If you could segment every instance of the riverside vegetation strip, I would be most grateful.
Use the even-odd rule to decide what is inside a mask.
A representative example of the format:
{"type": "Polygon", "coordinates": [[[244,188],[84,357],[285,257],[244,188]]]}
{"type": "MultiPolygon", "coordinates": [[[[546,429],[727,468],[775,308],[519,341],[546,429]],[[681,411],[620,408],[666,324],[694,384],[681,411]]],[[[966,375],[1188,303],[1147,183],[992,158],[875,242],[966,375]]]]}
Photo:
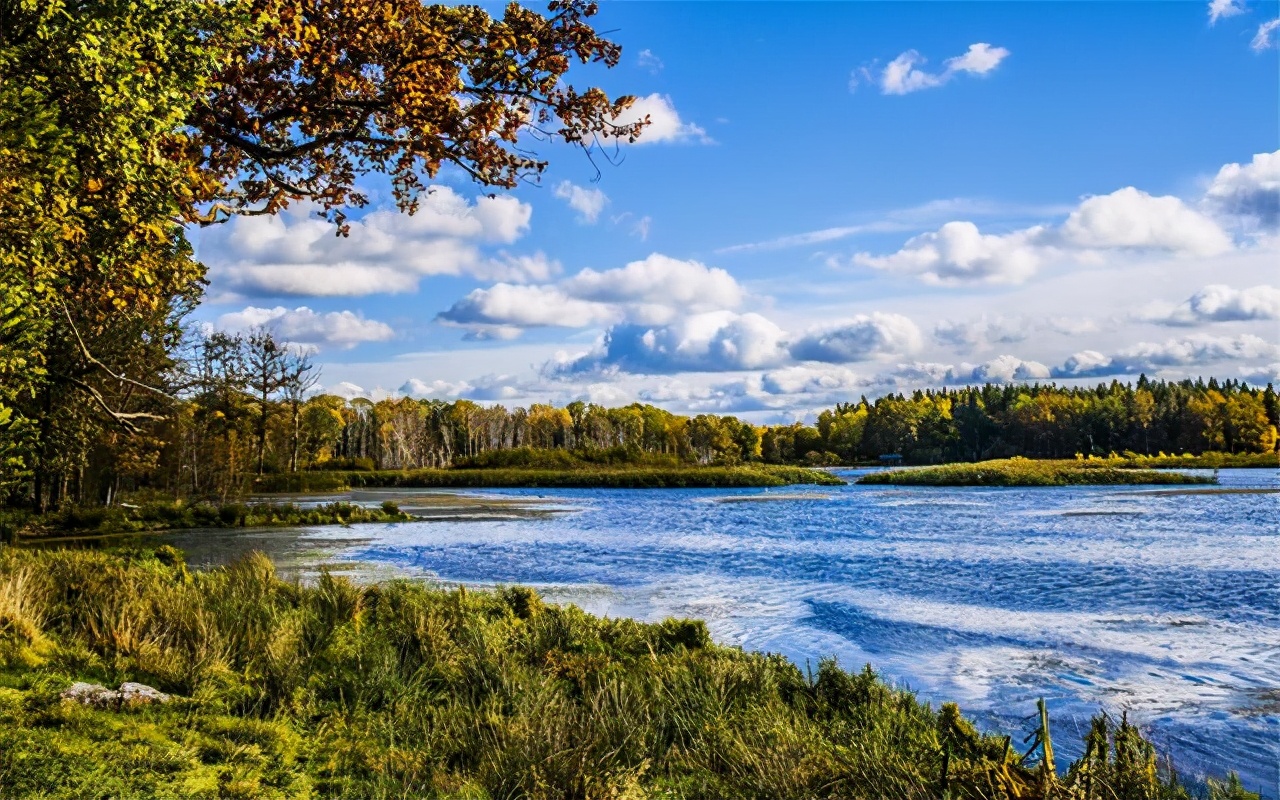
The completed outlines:
{"type": "Polygon", "coordinates": [[[246,798],[373,797],[515,798],[1000,798],[1117,800],[1257,798],[1232,781],[1191,790],[1157,762],[1153,747],[1127,722],[1098,717],[1089,730],[1082,759],[1055,772],[1045,711],[1026,745],[978,732],[951,703],[936,709],[865,671],[850,673],[828,660],[809,674],[780,657],[714,645],[701,622],[671,619],[659,624],[594,617],[572,607],[545,606],[534,591],[512,587],[493,592],[443,591],[404,581],[363,587],[324,573],[313,587],[278,580],[268,559],[255,554],[222,569],[191,573],[176,550],[106,552],[0,549],[0,796],[246,798]],[[75,680],[113,685],[136,680],[174,696],[166,705],[104,710],[62,700],[59,695],[75,680]]]}
{"type": "Polygon", "coordinates": [[[1079,485],[1154,485],[1217,484],[1217,477],[1138,468],[1105,460],[1031,460],[1016,457],[1009,459],[949,464],[927,467],[889,470],[872,473],[858,479],[858,484],[937,486],[1056,486],[1079,485]]]}

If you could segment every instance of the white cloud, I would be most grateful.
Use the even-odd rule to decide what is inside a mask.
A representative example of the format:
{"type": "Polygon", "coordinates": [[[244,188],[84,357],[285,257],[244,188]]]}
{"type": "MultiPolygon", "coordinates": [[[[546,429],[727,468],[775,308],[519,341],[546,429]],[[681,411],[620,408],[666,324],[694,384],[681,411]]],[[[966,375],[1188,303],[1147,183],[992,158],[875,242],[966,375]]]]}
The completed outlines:
{"type": "Polygon", "coordinates": [[[1078,353],[1067,359],[1062,368],[1053,370],[1054,377],[1095,377],[1153,372],[1166,368],[1202,368],[1228,361],[1264,360],[1280,358],[1280,346],[1253,335],[1243,334],[1231,337],[1223,337],[1202,335],[1168,340],[1162,343],[1142,342],[1121,350],[1110,356],[1091,350],[1078,353]]]}
{"type": "Polygon", "coordinates": [[[992,283],[1021,283],[1050,260],[1097,261],[1106,251],[1162,251],[1184,256],[1209,256],[1224,253],[1233,247],[1230,237],[1209,217],[1188,207],[1178,197],[1156,197],[1130,187],[1109,194],[1084,199],[1060,226],[1037,226],[1001,234],[983,234],[974,223],[965,221],[947,222],[938,231],[921,234],[907,241],[899,251],[881,257],[859,252],[853,259],[855,264],[916,276],[933,284],[992,283]]]}
{"type": "Polygon", "coordinates": [[[1240,378],[1250,384],[1257,385],[1264,385],[1270,383],[1280,383],[1280,362],[1264,365],[1240,368],[1240,378]]]}
{"type": "Polygon", "coordinates": [[[1280,289],[1266,284],[1240,290],[1221,284],[1213,284],[1200,289],[1186,301],[1172,309],[1155,306],[1136,315],[1138,319],[1164,325],[1188,326],[1211,322],[1262,320],[1280,320],[1280,289]]]}
{"type": "MultiPolygon", "coordinates": [[[[637,99],[632,105],[612,120],[613,125],[624,126],[639,122],[647,116],[649,121],[634,143],[639,144],[652,144],[665,142],[694,141],[701,143],[712,143],[704,129],[694,123],[683,120],[668,95],[654,93],[637,99]]],[[[629,143],[626,138],[602,136],[602,141],[609,143],[629,143]]]]}
{"type": "Polygon", "coordinates": [[[665,65],[661,58],[660,58],[650,50],[646,48],[641,50],[637,56],[637,65],[653,74],[656,74],[664,69],[665,65]]]}
{"type": "Polygon", "coordinates": [[[1208,13],[1210,25],[1214,25],[1219,19],[1238,15],[1244,13],[1246,10],[1243,0],[1211,0],[1208,4],[1208,13]]]}
{"type": "Polygon", "coordinates": [[[667,324],[681,315],[735,308],[744,300],[745,292],[728,272],[693,261],[679,260],[655,253],[642,260],[629,263],[623,267],[601,271],[585,269],[555,285],[517,285],[501,283],[487,289],[474,290],[436,318],[443,323],[467,327],[480,335],[507,334],[520,328],[549,326],[577,328],[627,321],[645,325],[667,324]]]}
{"type": "Polygon", "coordinates": [[[429,383],[416,378],[407,380],[398,390],[398,394],[419,399],[454,399],[463,398],[480,401],[504,401],[519,397],[522,393],[522,387],[509,375],[488,375],[477,379],[473,382],[464,380],[455,382],[436,380],[429,383]]]}
{"type": "Polygon", "coordinates": [[[932,334],[936,343],[966,351],[984,349],[996,344],[1016,343],[1025,340],[1034,329],[1034,321],[1026,318],[983,315],[977,319],[965,321],[949,320],[942,320],[935,324],[932,334]]]}
{"type": "Polygon", "coordinates": [[[1005,234],[983,234],[973,222],[959,221],[945,223],[937,232],[925,233],[908,240],[898,252],[884,256],[873,256],[867,253],[859,253],[854,256],[854,263],[884,270],[915,275],[927,282],[937,284],[951,284],[971,282],[1018,283],[1031,276],[1055,250],[1041,243],[1045,229],[1037,227],[1005,234]]]}
{"type": "Polygon", "coordinates": [[[985,75],[994,70],[1010,53],[1006,48],[994,47],[987,43],[974,43],[963,55],[945,60],[943,71],[930,73],[921,67],[928,62],[920,53],[914,50],[905,51],[890,62],[877,75],[871,66],[865,66],[856,70],[851,77],[849,85],[852,92],[862,80],[878,84],[884,95],[902,95],[925,89],[943,86],[959,74],[985,75]]]}
{"type": "Polygon", "coordinates": [[[509,327],[514,329],[545,326],[582,327],[608,323],[616,318],[616,312],[610,306],[569,296],[557,287],[542,285],[517,285],[500,283],[486,289],[475,289],[437,317],[440,321],[460,326],[509,327]]]}
{"type": "Polygon", "coordinates": [[[224,314],[219,319],[219,327],[230,330],[245,330],[257,327],[267,328],[287,342],[320,347],[331,346],[348,349],[365,342],[386,341],[394,337],[394,330],[384,323],[367,319],[349,310],[321,313],[304,306],[290,310],[282,306],[268,309],[249,306],[241,311],[224,314]]]}
{"type": "Polygon", "coordinates": [[[579,372],[618,370],[643,374],[659,374],[681,372],[710,372],[761,369],[782,365],[787,359],[783,331],[771,321],[755,313],[739,314],[729,311],[717,311],[687,316],[664,326],[650,326],[631,324],[617,325],[607,331],[596,350],[581,357],[552,367],[553,373],[568,374],[579,372]]]}
{"type": "Polygon", "coordinates": [[[681,260],[655,253],[642,260],[631,262],[623,267],[598,272],[589,268],[566,280],[563,285],[572,296],[604,302],[672,306],[694,310],[708,310],[736,307],[742,300],[745,292],[731,275],[723,269],[708,267],[700,262],[681,260]]]}
{"type": "Polygon", "coordinates": [[[1231,163],[1223,166],[1211,182],[1205,194],[1205,205],[1218,214],[1232,217],[1270,229],[1280,228],[1280,150],[1274,152],[1255,154],[1250,162],[1245,164],[1231,163]]]}
{"type": "Polygon", "coordinates": [[[373,211],[350,223],[350,236],[337,237],[333,225],[314,216],[314,208],[303,203],[275,216],[239,217],[201,232],[199,257],[210,266],[211,281],[222,290],[247,295],[345,296],[413,291],[422,277],[434,275],[470,275],[481,279],[536,280],[540,275],[526,273],[530,266],[517,260],[485,257],[482,246],[513,243],[527,231],[533,208],[509,196],[480,197],[471,202],[447,186],[433,186],[423,198],[418,212],[411,216],[392,210],[373,211]]]}
{"type": "Polygon", "coordinates": [[[1009,383],[1047,379],[1051,374],[1050,368],[1040,362],[1024,360],[1011,355],[1002,355],[978,365],[961,364],[958,368],[951,370],[947,377],[947,383],[1009,383]]]}
{"type": "Polygon", "coordinates": [[[889,354],[899,355],[916,351],[922,346],[922,339],[919,329],[910,319],[896,314],[874,313],[812,328],[791,343],[790,352],[796,360],[835,363],[857,362],[889,354]]]}
{"type": "Polygon", "coordinates": [[[949,59],[945,62],[946,72],[952,74],[962,72],[980,75],[984,75],[995,69],[1010,53],[1007,49],[1000,47],[994,47],[986,43],[976,43],[971,45],[966,53],[958,57],[949,59]]]}
{"type": "Polygon", "coordinates": [[[1170,196],[1155,197],[1130,186],[1109,194],[1091,197],[1083,201],[1060,228],[1057,236],[1068,246],[1083,249],[1110,249],[1119,248],[1150,249],[1201,256],[1217,255],[1232,248],[1231,238],[1210,218],[1186,206],[1180,199],[1170,196]]]}
{"type": "Polygon", "coordinates": [[[608,330],[593,351],[578,357],[564,357],[548,365],[546,372],[559,376],[590,371],[611,371],[638,374],[665,374],[685,372],[715,372],[779,368],[774,378],[775,385],[794,380],[796,375],[830,374],[851,375],[846,371],[836,373],[812,363],[795,368],[796,361],[838,364],[864,361],[888,355],[910,353],[921,348],[922,336],[914,323],[902,315],[874,313],[815,327],[793,336],[762,315],[722,310],[687,315],[664,325],[618,324],[608,330]]]}
{"type": "Polygon", "coordinates": [[[1261,52],[1275,46],[1274,36],[1280,27],[1280,18],[1276,18],[1262,23],[1257,30],[1250,44],[1251,48],[1256,52],[1261,52]]]}
{"type": "Polygon", "coordinates": [[[849,393],[867,385],[867,379],[855,372],[845,367],[833,365],[797,365],[767,372],[762,375],[762,389],[772,395],[826,395],[832,393],[849,393]]]}
{"type": "Polygon", "coordinates": [[[598,219],[600,214],[610,200],[601,189],[580,187],[566,180],[558,184],[554,192],[556,197],[566,201],[570,207],[579,214],[579,218],[583,223],[594,224],[598,219]]]}

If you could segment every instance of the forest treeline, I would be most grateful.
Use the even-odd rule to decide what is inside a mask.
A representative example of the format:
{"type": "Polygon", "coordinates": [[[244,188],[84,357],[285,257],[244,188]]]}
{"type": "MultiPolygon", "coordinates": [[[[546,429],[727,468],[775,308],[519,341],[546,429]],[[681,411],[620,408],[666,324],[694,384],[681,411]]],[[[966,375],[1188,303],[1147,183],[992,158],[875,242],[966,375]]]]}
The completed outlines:
{"type": "Polygon", "coordinates": [[[595,462],[654,466],[768,464],[838,465],[874,461],[886,454],[899,454],[905,463],[924,464],[1008,457],[1063,458],[1084,455],[1275,451],[1280,401],[1271,385],[1258,389],[1236,380],[1116,382],[1081,388],[1046,385],[989,385],[860,398],[821,412],[813,424],[761,426],[728,415],[681,415],[643,403],[611,408],[579,401],[560,407],[542,404],[511,408],[469,401],[397,397],[380,400],[348,399],[314,391],[320,374],[306,353],[278,342],[267,329],[240,335],[207,331],[190,336],[165,383],[177,400],[134,436],[95,424],[91,416],[69,416],[58,425],[56,455],[43,461],[44,475],[30,472],[12,488],[9,501],[49,508],[66,501],[81,504],[109,503],[123,491],[149,489],[175,496],[231,498],[249,490],[257,476],[313,470],[385,470],[460,467],[518,467],[531,463],[529,451],[565,451],[595,462]]]}

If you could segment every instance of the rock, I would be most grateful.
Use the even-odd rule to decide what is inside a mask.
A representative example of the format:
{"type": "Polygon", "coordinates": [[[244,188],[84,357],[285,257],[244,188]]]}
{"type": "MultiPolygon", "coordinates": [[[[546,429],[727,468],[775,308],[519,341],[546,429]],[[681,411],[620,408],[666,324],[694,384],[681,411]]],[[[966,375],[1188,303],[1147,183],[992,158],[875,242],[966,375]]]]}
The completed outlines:
{"type": "Polygon", "coordinates": [[[117,704],[119,696],[118,692],[108,689],[102,685],[83,682],[75,682],[60,695],[65,700],[70,700],[85,705],[90,705],[98,707],[109,707],[117,704]]]}
{"type": "Polygon", "coordinates": [[[60,694],[63,699],[100,708],[116,708],[169,702],[172,697],[150,686],[133,682],[123,682],[117,690],[111,690],[99,684],[77,682],[60,694]]]}
{"type": "Polygon", "coordinates": [[[121,684],[117,692],[121,705],[142,705],[156,703],[164,704],[170,701],[170,696],[152,687],[143,684],[132,682],[126,682],[121,684]]]}

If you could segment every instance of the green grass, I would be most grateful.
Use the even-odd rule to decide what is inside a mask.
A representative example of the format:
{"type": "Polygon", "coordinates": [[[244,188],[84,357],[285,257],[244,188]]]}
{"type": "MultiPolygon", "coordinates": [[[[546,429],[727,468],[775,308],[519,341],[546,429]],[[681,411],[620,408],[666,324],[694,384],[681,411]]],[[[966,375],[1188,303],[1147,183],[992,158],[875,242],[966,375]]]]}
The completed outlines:
{"type": "Polygon", "coordinates": [[[203,502],[157,501],[134,506],[88,507],[67,507],[55,513],[26,519],[20,532],[23,539],[56,537],[71,535],[101,535],[198,528],[263,527],[400,522],[414,519],[389,500],[378,507],[366,507],[344,502],[335,502],[306,508],[290,503],[237,503],[217,505],[203,502]]]}
{"type": "MultiPolygon", "coordinates": [[[[1193,797],[1156,764],[1154,751],[1133,726],[1099,717],[1090,731],[1086,757],[1057,776],[1041,768],[1004,737],[979,734],[953,704],[935,709],[865,671],[851,673],[826,660],[810,675],[783,658],[714,645],[701,622],[671,619],[659,624],[593,617],[573,607],[545,606],[534,592],[516,587],[490,593],[436,590],[405,582],[363,587],[325,575],[312,588],[280,581],[267,558],[255,554],[224,569],[191,574],[175,550],[122,553],[0,549],[0,797],[83,798],[730,798],[1033,798],[1144,800],[1193,797]],[[113,711],[62,702],[57,694],[74,679],[114,685],[133,679],[180,696],[170,705],[113,711]]],[[[1236,788],[1218,787],[1212,798],[1256,798],[1236,788]]]]}
{"type": "Polygon", "coordinates": [[[323,492],[362,488],[714,488],[771,487],[800,484],[843,485],[844,481],[824,471],[797,467],[755,464],[742,466],[646,466],[576,465],[560,468],[518,467],[466,467],[396,471],[306,472],[268,475],[254,482],[254,492],[323,492]]]}
{"type": "Polygon", "coordinates": [[[1215,469],[1220,468],[1280,468],[1280,453],[1238,453],[1208,452],[1198,455],[1185,454],[1179,455],[1167,455],[1162,453],[1154,456],[1145,456],[1126,452],[1121,458],[1123,467],[1147,468],[1215,469]]]}
{"type": "Polygon", "coordinates": [[[868,474],[858,479],[858,484],[938,486],[1055,486],[1078,485],[1166,485],[1213,484],[1218,481],[1212,477],[1118,465],[1109,460],[1032,460],[1015,457],[1010,459],[950,464],[930,467],[887,470],[868,474]]]}

